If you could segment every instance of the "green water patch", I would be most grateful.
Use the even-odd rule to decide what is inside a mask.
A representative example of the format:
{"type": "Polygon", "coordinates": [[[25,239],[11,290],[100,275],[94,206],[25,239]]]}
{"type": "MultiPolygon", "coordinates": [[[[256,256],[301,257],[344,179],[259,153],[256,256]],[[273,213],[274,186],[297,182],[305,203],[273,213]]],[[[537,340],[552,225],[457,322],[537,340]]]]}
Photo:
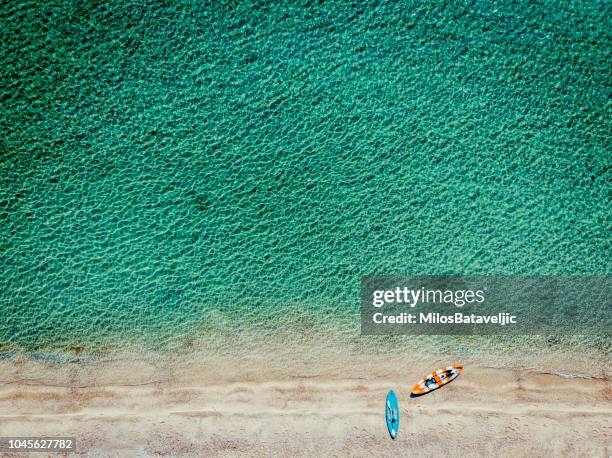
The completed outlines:
{"type": "Polygon", "coordinates": [[[347,332],[355,332],[359,299],[361,275],[460,274],[610,274],[610,58],[610,16],[605,2],[488,4],[479,2],[449,7],[437,2],[323,2],[319,4],[237,2],[199,3],[173,2],[21,2],[0,5],[0,280],[0,342],[30,349],[161,344],[207,326],[208,316],[241,317],[239,329],[266,332],[280,317],[302,313],[305,321],[323,327],[334,316],[347,332]]]}

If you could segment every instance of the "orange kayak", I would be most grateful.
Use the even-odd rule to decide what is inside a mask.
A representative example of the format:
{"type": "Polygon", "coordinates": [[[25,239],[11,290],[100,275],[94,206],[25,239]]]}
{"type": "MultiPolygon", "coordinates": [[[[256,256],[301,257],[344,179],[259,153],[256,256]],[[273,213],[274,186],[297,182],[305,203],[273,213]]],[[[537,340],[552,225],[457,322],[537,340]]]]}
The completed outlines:
{"type": "Polygon", "coordinates": [[[440,369],[426,376],[420,381],[412,387],[411,393],[411,397],[415,397],[423,395],[435,390],[449,383],[460,375],[463,369],[463,365],[455,364],[454,365],[440,369]]]}

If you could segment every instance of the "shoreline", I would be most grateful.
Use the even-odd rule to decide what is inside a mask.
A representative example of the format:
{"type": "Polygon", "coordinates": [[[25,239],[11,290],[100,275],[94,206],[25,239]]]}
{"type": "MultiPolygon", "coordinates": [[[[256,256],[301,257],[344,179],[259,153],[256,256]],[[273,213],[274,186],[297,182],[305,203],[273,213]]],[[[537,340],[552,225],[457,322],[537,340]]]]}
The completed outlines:
{"type": "Polygon", "coordinates": [[[549,374],[570,378],[597,379],[609,379],[611,374],[609,342],[583,344],[583,341],[556,343],[542,336],[527,336],[520,340],[508,338],[438,336],[410,337],[349,337],[326,332],[307,334],[294,334],[288,332],[263,335],[236,333],[178,340],[172,345],[153,350],[135,345],[114,348],[105,352],[38,351],[34,352],[18,351],[7,353],[0,360],[0,385],[15,380],[45,380],[49,385],[66,386],[75,384],[79,386],[140,383],[147,380],[162,379],[188,381],[192,378],[216,381],[258,381],[262,366],[266,367],[265,377],[279,381],[295,375],[338,377],[346,377],[347,373],[357,377],[376,375],[382,377],[401,375],[406,367],[424,367],[423,371],[445,366],[455,362],[481,367],[549,374]]]}

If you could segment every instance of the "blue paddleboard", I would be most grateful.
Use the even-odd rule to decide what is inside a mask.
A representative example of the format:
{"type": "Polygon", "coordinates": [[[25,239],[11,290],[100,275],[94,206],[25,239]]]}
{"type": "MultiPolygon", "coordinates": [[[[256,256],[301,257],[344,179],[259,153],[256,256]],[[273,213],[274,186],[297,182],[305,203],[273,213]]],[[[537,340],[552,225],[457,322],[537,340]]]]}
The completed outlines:
{"type": "Polygon", "coordinates": [[[390,390],[387,396],[386,401],[386,407],[385,412],[387,427],[390,435],[392,439],[396,439],[397,433],[398,433],[400,417],[398,400],[396,395],[394,391],[390,390]]]}

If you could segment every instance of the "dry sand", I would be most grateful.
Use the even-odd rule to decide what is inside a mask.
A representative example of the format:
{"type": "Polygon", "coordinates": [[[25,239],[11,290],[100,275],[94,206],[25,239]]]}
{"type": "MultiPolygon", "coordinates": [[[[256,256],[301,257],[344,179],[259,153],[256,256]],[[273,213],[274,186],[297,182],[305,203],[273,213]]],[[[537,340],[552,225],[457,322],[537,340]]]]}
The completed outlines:
{"type": "Polygon", "coordinates": [[[467,366],[459,379],[432,394],[409,400],[409,386],[446,359],[399,364],[393,357],[348,355],[327,360],[280,362],[261,356],[242,360],[208,359],[206,364],[195,364],[193,360],[170,367],[163,358],[153,362],[118,360],[88,364],[52,364],[20,359],[0,362],[0,436],[76,436],[79,456],[382,456],[394,453],[403,456],[588,456],[607,457],[612,454],[611,426],[612,412],[612,387],[605,372],[593,378],[572,378],[529,370],[509,370],[478,366],[477,361],[461,361],[467,366]],[[384,398],[391,387],[399,394],[401,410],[400,434],[395,442],[389,439],[384,419],[384,398]]]}

